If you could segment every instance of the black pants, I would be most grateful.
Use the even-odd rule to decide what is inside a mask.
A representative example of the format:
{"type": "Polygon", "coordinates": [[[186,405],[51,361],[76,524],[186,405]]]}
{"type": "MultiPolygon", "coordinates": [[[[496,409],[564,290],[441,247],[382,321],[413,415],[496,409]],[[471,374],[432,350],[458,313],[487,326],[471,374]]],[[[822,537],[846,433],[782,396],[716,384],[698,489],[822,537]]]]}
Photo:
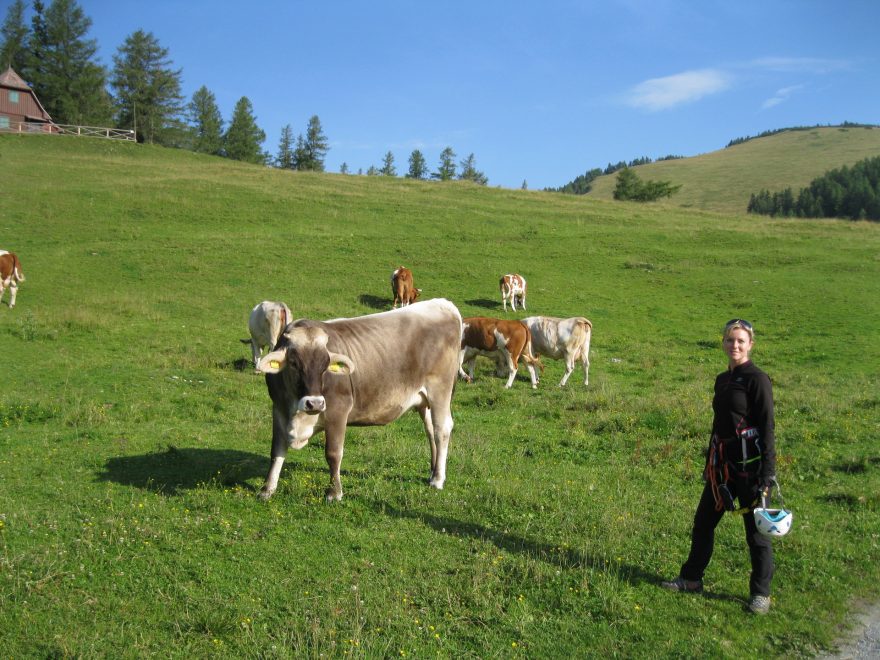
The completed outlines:
{"type": "MultiPolygon", "coordinates": [[[[706,483],[694,517],[690,554],[681,569],[680,576],[688,580],[701,580],[712,556],[714,545],[714,532],[725,511],[715,511],[715,503],[710,484],[706,483]]],[[[742,517],[751,560],[751,573],[749,583],[751,595],[769,596],[774,567],[773,555],[771,539],[758,532],[752,513],[747,511],[742,517]]],[[[757,484],[748,480],[737,480],[728,484],[732,490],[736,487],[736,493],[741,507],[751,506],[758,494],[757,484]]]]}

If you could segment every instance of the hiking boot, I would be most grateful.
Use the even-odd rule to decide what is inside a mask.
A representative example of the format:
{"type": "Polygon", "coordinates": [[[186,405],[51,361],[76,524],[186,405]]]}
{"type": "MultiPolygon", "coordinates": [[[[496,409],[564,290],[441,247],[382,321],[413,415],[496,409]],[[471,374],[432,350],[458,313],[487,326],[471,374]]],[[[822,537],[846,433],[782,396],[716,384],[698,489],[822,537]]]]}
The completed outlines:
{"type": "Polygon", "coordinates": [[[752,613],[764,615],[768,613],[770,608],[770,597],[761,595],[752,595],[748,604],[748,608],[752,613]]]}
{"type": "Polygon", "coordinates": [[[673,591],[693,593],[700,593],[703,589],[703,584],[701,580],[688,580],[680,576],[679,576],[673,580],[661,582],[661,586],[666,589],[673,591]]]}

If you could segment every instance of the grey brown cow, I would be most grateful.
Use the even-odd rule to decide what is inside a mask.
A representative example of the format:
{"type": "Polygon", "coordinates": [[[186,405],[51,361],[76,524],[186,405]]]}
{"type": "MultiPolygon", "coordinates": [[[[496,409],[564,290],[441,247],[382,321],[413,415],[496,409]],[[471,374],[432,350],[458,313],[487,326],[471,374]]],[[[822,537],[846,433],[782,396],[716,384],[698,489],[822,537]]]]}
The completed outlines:
{"type": "Polygon", "coordinates": [[[389,424],[411,409],[417,410],[422,419],[431,449],[431,467],[430,486],[443,489],[448,446],[452,429],[451,400],[458,370],[462,320],[458,309],[448,300],[434,299],[399,309],[355,318],[320,321],[301,319],[289,325],[281,337],[275,350],[262,357],[256,369],[266,374],[267,387],[273,404],[273,424],[271,466],[260,496],[267,500],[275,491],[288,448],[301,449],[316,432],[325,432],[325,456],[329,467],[331,484],[326,493],[327,501],[340,500],[343,494],[339,472],[347,426],[372,426],[389,424]]]}

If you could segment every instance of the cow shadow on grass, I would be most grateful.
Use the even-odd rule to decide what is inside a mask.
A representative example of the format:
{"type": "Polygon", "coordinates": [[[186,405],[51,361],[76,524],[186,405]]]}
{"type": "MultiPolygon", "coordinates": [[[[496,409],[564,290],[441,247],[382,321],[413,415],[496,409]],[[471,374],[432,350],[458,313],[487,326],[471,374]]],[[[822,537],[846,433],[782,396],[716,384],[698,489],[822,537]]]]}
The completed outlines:
{"type": "Polygon", "coordinates": [[[221,369],[241,372],[250,371],[254,371],[254,367],[253,360],[248,358],[239,358],[223,362],[218,362],[217,367],[221,369]]]}
{"type": "MultiPolygon", "coordinates": [[[[491,542],[501,551],[510,555],[519,554],[568,570],[576,569],[595,570],[616,575],[622,580],[633,585],[648,583],[660,587],[661,582],[671,578],[652,573],[639,566],[589,553],[573,547],[562,547],[504,531],[495,530],[479,523],[464,521],[413,510],[403,510],[382,502],[371,501],[366,503],[377,512],[394,518],[418,521],[440,533],[491,542]]],[[[730,593],[716,592],[704,592],[700,595],[706,599],[740,602],[744,600],[730,593]]]]}
{"type": "Polygon", "coordinates": [[[223,450],[199,448],[180,448],[170,445],[164,450],[142,455],[109,458],[98,477],[98,481],[107,481],[143,489],[166,495],[175,496],[184,491],[215,484],[220,488],[234,486],[247,490],[257,490],[247,481],[258,477],[262,479],[268,470],[267,456],[235,450],[223,450]]]}
{"type": "Polygon", "coordinates": [[[494,300],[482,299],[474,299],[463,301],[467,304],[476,307],[487,309],[496,309],[502,306],[501,303],[494,300]]]}
{"type": "Polygon", "coordinates": [[[387,297],[382,297],[369,294],[361,294],[359,297],[359,302],[365,306],[373,309],[385,311],[391,308],[393,302],[387,297]]]}

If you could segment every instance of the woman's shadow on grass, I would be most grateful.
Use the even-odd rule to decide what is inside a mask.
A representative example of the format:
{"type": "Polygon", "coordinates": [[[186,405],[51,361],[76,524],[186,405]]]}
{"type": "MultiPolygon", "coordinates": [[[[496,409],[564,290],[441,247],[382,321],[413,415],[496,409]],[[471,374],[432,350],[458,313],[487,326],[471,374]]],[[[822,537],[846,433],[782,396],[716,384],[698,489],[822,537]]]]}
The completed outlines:
{"type": "Polygon", "coordinates": [[[250,490],[255,490],[248,480],[265,476],[268,466],[266,456],[243,451],[196,448],[179,448],[169,444],[166,450],[142,455],[110,458],[97,478],[101,481],[108,481],[172,496],[214,482],[227,486],[236,486],[250,490]]]}
{"type": "MultiPolygon", "coordinates": [[[[558,546],[504,531],[495,530],[476,522],[464,521],[413,510],[402,510],[383,502],[371,501],[368,505],[375,511],[394,518],[417,520],[441,533],[488,541],[507,554],[522,554],[564,569],[591,569],[618,575],[620,579],[631,584],[649,583],[660,587],[662,581],[670,578],[655,574],[633,564],[592,554],[584,550],[569,546],[558,546]]],[[[731,594],[719,592],[709,593],[703,592],[701,596],[708,599],[734,601],[743,600],[731,594]]]]}

